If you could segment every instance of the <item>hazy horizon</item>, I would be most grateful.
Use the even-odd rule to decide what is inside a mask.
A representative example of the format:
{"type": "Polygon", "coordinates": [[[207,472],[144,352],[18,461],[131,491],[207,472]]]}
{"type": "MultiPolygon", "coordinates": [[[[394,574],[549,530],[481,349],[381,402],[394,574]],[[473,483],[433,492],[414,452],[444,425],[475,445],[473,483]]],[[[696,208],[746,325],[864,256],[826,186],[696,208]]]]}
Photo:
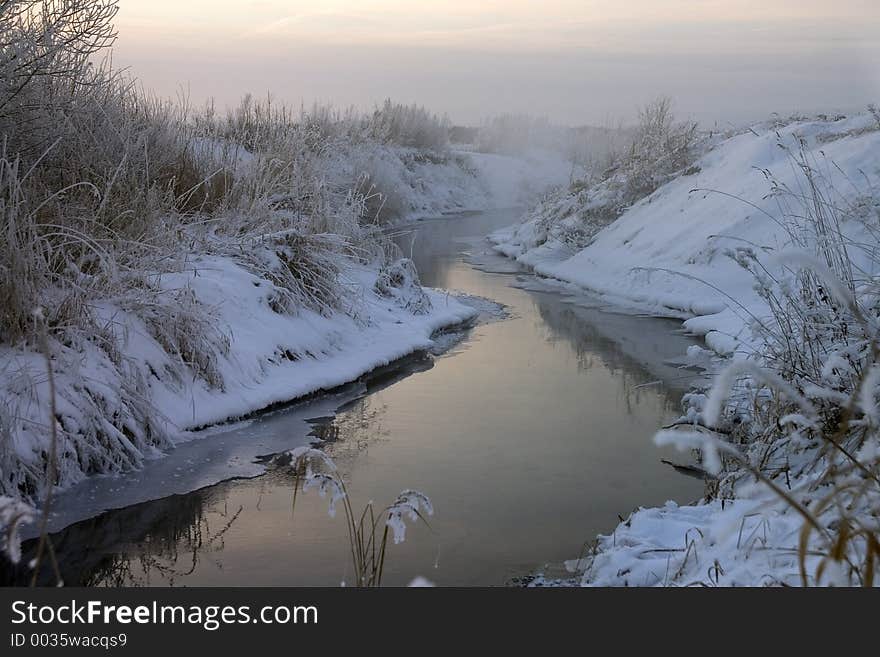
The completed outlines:
{"type": "Polygon", "coordinates": [[[731,1],[571,0],[480,2],[422,0],[417,4],[400,0],[348,2],[259,2],[124,0],[117,21],[119,36],[114,55],[116,65],[128,67],[147,89],[168,97],[185,89],[194,103],[213,98],[221,106],[235,103],[246,92],[298,105],[315,101],[367,108],[387,98],[421,104],[462,124],[476,124],[488,116],[508,112],[544,116],[557,123],[606,125],[631,118],[637,106],[660,94],[673,97],[678,113],[707,123],[744,122],[776,113],[853,110],[880,99],[880,9],[873,0],[841,0],[833,5],[815,0],[737,0],[731,1]]]}

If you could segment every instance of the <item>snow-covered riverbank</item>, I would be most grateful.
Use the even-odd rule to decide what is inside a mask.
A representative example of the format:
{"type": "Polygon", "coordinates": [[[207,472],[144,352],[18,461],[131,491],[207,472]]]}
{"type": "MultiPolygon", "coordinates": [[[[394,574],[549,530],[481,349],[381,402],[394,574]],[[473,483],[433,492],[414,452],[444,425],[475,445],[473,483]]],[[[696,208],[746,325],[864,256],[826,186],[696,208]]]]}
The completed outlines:
{"type": "MultiPolygon", "coordinates": [[[[767,254],[778,253],[792,241],[783,222],[781,200],[772,190],[784,187],[799,191],[799,173],[790,156],[801,138],[833,186],[851,203],[868,197],[878,174],[880,138],[876,120],[868,114],[835,121],[794,121],[784,126],[760,125],[714,144],[692,167],[633,206],[608,227],[581,219],[588,204],[602,203],[592,191],[561,191],[537,207],[522,223],[489,236],[498,251],[534,269],[539,274],[570,282],[644,311],[684,319],[687,329],[705,337],[708,347],[726,356],[750,341],[748,313],[760,313],[763,302],[754,290],[754,278],[729,255],[738,248],[751,248],[767,254]],[[560,237],[575,228],[590,236],[583,248],[573,247],[560,237]]],[[[846,227],[857,240],[864,237],[865,228],[853,222],[846,227]]],[[[864,212],[869,219],[878,210],[865,202],[864,212]]],[[[862,264],[866,257],[853,254],[862,264]]]]}
{"type": "MultiPolygon", "coordinates": [[[[286,257],[297,258],[296,249],[323,248],[322,238],[333,252],[335,235],[318,236],[314,246],[298,233],[277,233],[231,247],[224,241],[216,248],[192,250],[180,264],[155,273],[149,281],[155,298],[127,294],[93,301],[89,312],[101,331],[100,341],[74,332],[67,340],[49,341],[56,392],[58,441],[57,482],[62,489],[90,474],[128,471],[186,439],[190,430],[256,412],[261,409],[353,381],[370,370],[431,346],[433,333],[471,320],[478,313],[444,291],[422,290],[416,274],[404,261],[382,265],[382,258],[350,258],[343,240],[339,252],[305,267],[330,268],[334,289],[318,289],[317,294],[333,294],[333,301],[320,308],[303,304],[286,286],[286,257]]],[[[376,145],[367,159],[365,145],[358,145],[362,155],[344,153],[326,163],[328,175],[339,184],[358,177],[357,167],[368,167],[373,181],[398,190],[398,220],[509,205],[512,189],[539,191],[564,180],[565,166],[549,167],[543,177],[533,175],[530,163],[519,158],[451,152],[441,157],[376,145]]],[[[0,442],[1,493],[38,500],[45,480],[50,441],[50,390],[45,357],[34,345],[0,345],[0,398],[4,440],[0,442]]],[[[290,270],[295,278],[301,263],[294,260],[290,270]]],[[[241,166],[254,167],[247,157],[241,166]]]]}
{"type": "MultiPolygon", "coordinates": [[[[797,268],[787,268],[780,257],[791,252],[831,252],[824,239],[842,240],[850,246],[848,261],[856,275],[856,304],[870,303],[877,267],[876,225],[880,217],[877,183],[880,178],[880,127],[876,117],[869,114],[848,118],[801,120],[758,126],[727,138],[710,137],[702,158],[608,224],[593,220],[613,193],[613,180],[551,195],[519,224],[489,236],[498,251],[534,269],[537,273],[572,283],[647,312],[681,318],[688,330],[704,337],[709,351],[695,349],[689,354],[696,364],[713,366],[752,357],[767,350],[767,318],[786,309],[768,305],[788,294],[797,268]],[[827,212],[829,238],[816,231],[815,213],[827,212]]],[[[853,583],[857,572],[827,559],[825,521],[834,532],[842,520],[822,516],[807,541],[802,571],[798,553],[804,518],[792,505],[792,500],[806,508],[829,489],[826,466],[819,467],[821,441],[806,426],[790,430],[768,426],[756,446],[742,445],[753,467],[766,468],[792,498],[788,502],[735,464],[709,483],[710,497],[696,505],[640,509],[598,542],[589,557],[566,563],[572,578],[537,578],[537,585],[748,585],[816,583],[853,583]]],[[[824,346],[820,364],[827,383],[804,388],[806,396],[831,400],[842,356],[849,349],[845,341],[824,346]]],[[[704,394],[693,394],[683,423],[703,423],[704,394]]],[[[876,437],[852,447],[859,463],[876,463],[876,437]]],[[[864,521],[877,512],[862,498],[850,511],[864,521]]],[[[856,564],[865,544],[845,544],[856,564]]],[[[682,441],[678,432],[658,434],[660,441],[682,441]]]]}
{"type": "MultiPolygon", "coordinates": [[[[417,283],[403,280],[377,286],[377,277],[389,274],[355,266],[344,272],[351,294],[351,311],[323,315],[305,308],[292,315],[273,310],[274,285],[232,261],[218,257],[195,258],[186,272],[163,276],[162,286],[188,290],[195,301],[210,309],[213,335],[204,337],[218,342],[208,382],[166,349],[140,318],[107,303],[100,311],[120,339],[121,365],[87,343],[77,348],[59,346],[52,356],[60,443],[57,451],[61,483],[73,483],[86,474],[126,469],[186,438],[187,430],[243,416],[266,407],[346,383],[379,366],[431,346],[435,331],[471,320],[477,312],[444,292],[420,289],[417,283]]],[[[41,470],[49,407],[49,387],[43,355],[28,350],[5,348],[2,353],[5,369],[3,404],[15,411],[14,452],[5,454],[4,472],[13,483],[41,470]]]]}

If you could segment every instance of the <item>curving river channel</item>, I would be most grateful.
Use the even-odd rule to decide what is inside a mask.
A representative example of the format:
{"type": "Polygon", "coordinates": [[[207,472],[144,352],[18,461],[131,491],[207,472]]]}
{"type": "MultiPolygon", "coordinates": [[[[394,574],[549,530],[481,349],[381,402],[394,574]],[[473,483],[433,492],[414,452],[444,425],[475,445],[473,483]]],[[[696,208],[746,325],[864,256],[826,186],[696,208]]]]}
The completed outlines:
{"type": "Polygon", "coordinates": [[[335,395],[267,413],[251,421],[212,430],[208,438],[187,443],[132,476],[98,478],[60,497],[53,538],[67,585],[338,585],[352,578],[345,520],[328,516],[326,502],[312,492],[298,498],[295,516],[291,510],[292,489],[289,472],[271,469],[263,474],[256,458],[319,439],[346,477],[356,508],[368,500],[389,503],[402,488],[418,488],[431,496],[436,510],[429,527],[410,525],[405,543],[389,547],[384,584],[403,585],[419,574],[441,585],[501,585],[562,560],[577,557],[585,541],[608,531],[635,507],[699,498],[703,482],[683,476],[660,462],[661,457],[683,458],[657,449],[649,440],[657,427],[677,415],[681,397],[697,374],[676,364],[693,342],[675,321],[621,313],[592,298],[546,283],[490,252],[482,236],[517,219],[513,211],[496,211],[422,221],[394,238],[416,262],[424,284],[490,299],[504,306],[503,317],[488,304],[484,319],[440,355],[418,357],[335,395]],[[152,486],[166,497],[128,505],[152,486]],[[95,508],[123,507],[69,524],[95,508]]]}

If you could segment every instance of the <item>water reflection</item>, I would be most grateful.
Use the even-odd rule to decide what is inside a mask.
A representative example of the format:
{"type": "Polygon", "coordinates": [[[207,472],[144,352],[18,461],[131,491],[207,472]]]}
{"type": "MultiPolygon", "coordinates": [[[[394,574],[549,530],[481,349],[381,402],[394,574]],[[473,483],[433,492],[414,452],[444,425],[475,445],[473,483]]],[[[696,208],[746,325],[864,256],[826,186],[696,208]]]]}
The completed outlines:
{"type": "MultiPolygon", "coordinates": [[[[312,421],[311,436],[335,457],[358,509],[371,499],[379,505],[391,501],[401,489],[415,487],[430,494],[437,510],[431,531],[414,527],[404,544],[390,547],[384,583],[395,585],[421,574],[440,584],[501,584],[544,563],[577,556],[584,541],[609,528],[636,506],[695,499],[702,492],[701,482],[680,476],[659,461],[670,454],[654,448],[649,440],[658,425],[673,417],[691,374],[672,363],[692,342],[671,322],[604,312],[588,299],[517,288],[515,276],[477,270],[464,262],[460,253],[482,248],[474,238],[510,220],[510,215],[480,215],[423,224],[412,251],[426,282],[494,299],[507,305],[511,319],[477,326],[464,342],[442,357],[415,362],[402,382],[391,372],[370,382],[367,393],[312,421]]],[[[107,584],[266,585],[336,585],[351,578],[345,523],[327,516],[325,502],[313,494],[298,499],[295,518],[292,514],[290,474],[278,469],[255,479],[230,481],[195,493],[132,507],[75,525],[56,535],[71,581],[107,584]]],[[[228,435],[229,440],[248,441],[260,429],[259,423],[228,435]]],[[[283,430],[284,413],[270,419],[283,430]]]]}
{"type": "MultiPolygon", "coordinates": [[[[509,210],[469,213],[459,217],[428,220],[395,230],[395,241],[404,255],[414,260],[422,283],[427,286],[448,289],[456,289],[459,284],[454,274],[462,252],[483,242],[485,236],[496,229],[510,224],[518,214],[509,210]]],[[[498,264],[506,267],[511,271],[517,271],[518,267],[500,258],[498,264]]]]}
{"type": "Polygon", "coordinates": [[[548,331],[546,339],[550,342],[565,340],[575,352],[580,368],[589,369],[600,365],[618,377],[627,394],[639,394],[640,390],[652,386],[662,386],[671,393],[665,398],[677,409],[678,393],[688,391],[692,384],[703,378],[702,372],[684,365],[684,353],[694,340],[680,332],[680,324],[677,320],[649,317],[641,317],[634,321],[633,317],[604,309],[596,304],[578,305],[577,299],[561,299],[559,294],[532,292],[538,313],[548,331]]]}
{"type": "MultiPolygon", "coordinates": [[[[104,514],[92,519],[80,522],[52,535],[52,544],[57,557],[63,582],[70,586],[174,584],[180,576],[185,576],[193,572],[202,552],[222,538],[222,531],[215,531],[205,514],[206,499],[214,496],[209,490],[186,495],[170,497],[104,514]]],[[[3,570],[4,584],[24,584],[30,581],[30,572],[22,568],[3,570]]],[[[53,585],[56,578],[48,563],[39,572],[38,582],[43,585],[53,585]]],[[[23,545],[23,563],[30,561],[35,554],[36,541],[29,541],[23,545]]]]}

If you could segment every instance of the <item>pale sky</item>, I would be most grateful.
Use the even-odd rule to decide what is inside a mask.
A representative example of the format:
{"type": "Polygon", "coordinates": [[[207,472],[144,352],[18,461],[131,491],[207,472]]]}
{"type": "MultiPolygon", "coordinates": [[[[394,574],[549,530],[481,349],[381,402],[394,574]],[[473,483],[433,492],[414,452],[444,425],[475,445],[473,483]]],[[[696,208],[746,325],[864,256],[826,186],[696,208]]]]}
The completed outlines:
{"type": "Polygon", "coordinates": [[[298,105],[316,100],[368,108],[386,97],[422,104],[461,123],[477,123],[484,117],[503,112],[527,113],[570,124],[607,124],[632,117],[635,107],[662,93],[674,98],[678,112],[709,124],[764,118],[772,112],[852,110],[880,100],[880,0],[445,0],[328,0],[121,0],[114,63],[129,67],[148,89],[170,96],[185,88],[197,104],[213,96],[220,105],[233,104],[246,92],[274,97],[298,105]]]}

